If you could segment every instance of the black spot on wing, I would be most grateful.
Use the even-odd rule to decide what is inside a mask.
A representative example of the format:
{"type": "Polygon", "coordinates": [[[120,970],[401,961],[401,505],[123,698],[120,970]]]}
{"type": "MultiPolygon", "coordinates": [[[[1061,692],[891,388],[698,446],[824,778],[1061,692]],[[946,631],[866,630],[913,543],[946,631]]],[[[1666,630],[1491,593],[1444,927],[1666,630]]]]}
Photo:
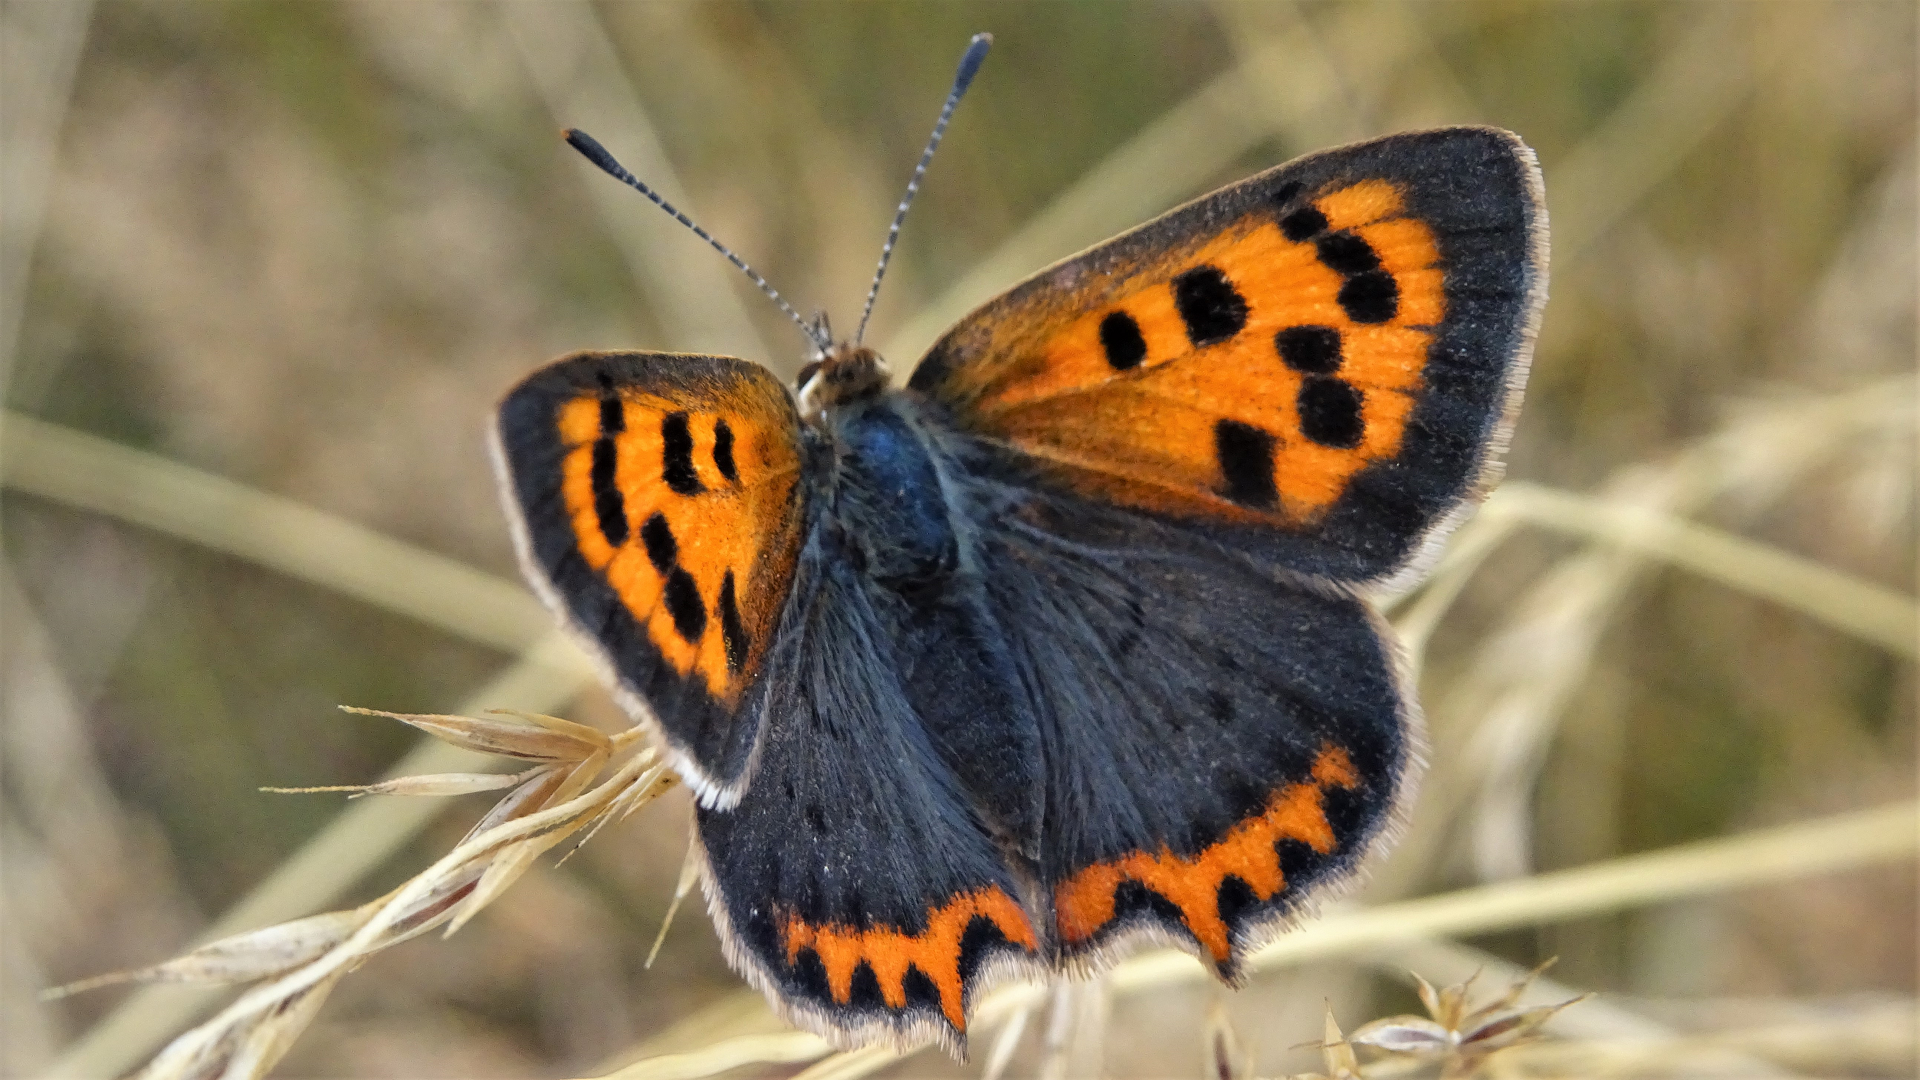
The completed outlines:
{"type": "Polygon", "coordinates": [[[1239,918],[1258,904],[1258,897],[1249,884],[1239,876],[1230,874],[1223,879],[1216,893],[1216,908],[1222,920],[1232,929],[1239,918]]]}
{"type": "Polygon", "coordinates": [[[713,458],[717,471],[730,482],[738,482],[737,468],[733,454],[734,437],[730,427],[722,417],[716,420],[714,430],[713,458]]]}
{"type": "Polygon", "coordinates": [[[1318,879],[1330,861],[1330,856],[1322,855],[1304,842],[1288,838],[1276,840],[1274,845],[1284,881],[1284,893],[1290,893],[1297,898],[1302,890],[1310,888],[1318,879]]]}
{"type": "Polygon", "coordinates": [[[600,400],[600,425],[603,436],[618,434],[625,430],[625,419],[623,403],[619,398],[608,397],[600,400]]]}
{"type": "Polygon", "coordinates": [[[690,574],[683,568],[675,568],[668,577],[665,593],[665,601],[677,633],[689,643],[696,643],[704,633],[707,614],[696,583],[690,574]]]}
{"type": "Polygon", "coordinates": [[[1210,265],[1203,265],[1178,275],[1173,282],[1176,308],[1185,325],[1188,337],[1193,346],[1200,347],[1230,339],[1245,326],[1248,315],[1248,305],[1222,271],[1210,265]]]}
{"type": "Polygon", "coordinates": [[[1327,217],[1317,209],[1309,206],[1294,211],[1284,216],[1280,223],[1283,234],[1291,241],[1300,242],[1308,239],[1325,230],[1328,224],[1327,217]]]}
{"type": "Polygon", "coordinates": [[[1364,272],[1346,279],[1336,298],[1350,319],[1357,323],[1378,324],[1391,320],[1397,312],[1398,288],[1394,279],[1387,271],[1378,269],[1364,272]]]}
{"type": "Polygon", "coordinates": [[[826,969],[817,952],[810,947],[801,949],[794,959],[791,970],[795,981],[802,991],[802,996],[821,1002],[833,1000],[826,969]]]}
{"type": "Polygon", "coordinates": [[[1226,484],[1225,497],[1239,504],[1270,509],[1278,504],[1278,494],[1274,471],[1275,437],[1260,428],[1230,419],[1222,419],[1215,424],[1216,453],[1226,484]]]}
{"type": "Polygon", "coordinates": [[[663,458],[663,478],[671,490],[682,496],[691,496],[705,490],[692,462],[693,442],[687,412],[676,412],[665,415],[662,422],[663,458]]]}
{"type": "Polygon", "coordinates": [[[1336,787],[1325,788],[1322,795],[1322,805],[1336,841],[1336,851],[1347,851],[1366,834],[1371,819],[1378,809],[1374,802],[1361,790],[1336,787]]]}
{"type": "Polygon", "coordinates": [[[591,483],[595,501],[595,508],[600,528],[608,543],[615,547],[623,546],[629,536],[629,523],[626,516],[623,496],[617,485],[617,445],[612,437],[604,436],[595,441],[592,452],[591,483]]]}
{"type": "Polygon", "coordinates": [[[1100,325],[1099,336],[1109,364],[1116,370],[1128,370],[1138,365],[1146,356],[1146,345],[1137,321],[1123,311],[1115,311],[1105,316],[1100,325]]]}
{"type": "Polygon", "coordinates": [[[870,1010],[885,1009],[886,1005],[876,973],[868,961],[862,960],[855,968],[851,980],[850,1007],[859,1010],[870,1010]]]}
{"type": "Polygon", "coordinates": [[[989,952],[997,947],[1012,944],[995,922],[985,916],[976,914],[968,922],[959,944],[958,970],[963,981],[971,981],[989,952]]]}
{"type": "Polygon", "coordinates": [[[1159,921],[1169,926],[1188,929],[1184,914],[1177,904],[1138,881],[1129,879],[1120,883],[1114,890],[1114,921],[1118,922],[1130,916],[1150,913],[1159,921]]]}
{"type": "Polygon", "coordinates": [[[677,559],[677,544],[669,524],[662,513],[654,512],[644,523],[641,530],[641,537],[650,561],[656,571],[664,575],[672,569],[677,559]]]}
{"type": "Polygon", "coordinates": [[[1315,243],[1319,258],[1326,266],[1345,277],[1350,277],[1379,268],[1380,262],[1377,253],[1365,239],[1349,231],[1342,231],[1321,236],[1315,243]]]}
{"type": "Polygon", "coordinates": [[[744,669],[748,657],[750,641],[737,606],[733,571],[728,570],[724,577],[718,600],[718,608],[728,669],[736,674],[744,669]]]}
{"type": "Polygon", "coordinates": [[[1275,338],[1276,348],[1284,363],[1293,370],[1306,374],[1332,374],[1337,371],[1342,361],[1342,341],[1340,333],[1332,327],[1313,325],[1304,325],[1285,328],[1277,332],[1275,338]]]}
{"type": "Polygon", "coordinates": [[[916,965],[910,964],[902,980],[906,1009],[940,1009],[942,1005],[937,986],[929,976],[916,965]]]}
{"type": "MultiPolygon", "coordinates": [[[[1320,261],[1344,279],[1337,298],[1348,317],[1356,323],[1377,324],[1389,321],[1398,313],[1398,286],[1392,275],[1381,266],[1377,251],[1364,239],[1352,231],[1343,231],[1318,236],[1315,245],[1320,261]]],[[[1282,229],[1290,238],[1299,241],[1320,233],[1326,226],[1326,219],[1315,210],[1319,226],[1311,233],[1295,234],[1287,223],[1309,211],[1302,210],[1282,220],[1282,229]]]]}
{"type": "Polygon", "coordinates": [[[1342,379],[1316,376],[1305,380],[1296,399],[1302,432],[1308,439],[1325,446],[1350,449],[1358,446],[1364,435],[1364,422],[1361,411],[1363,396],[1361,391],[1342,379]]]}

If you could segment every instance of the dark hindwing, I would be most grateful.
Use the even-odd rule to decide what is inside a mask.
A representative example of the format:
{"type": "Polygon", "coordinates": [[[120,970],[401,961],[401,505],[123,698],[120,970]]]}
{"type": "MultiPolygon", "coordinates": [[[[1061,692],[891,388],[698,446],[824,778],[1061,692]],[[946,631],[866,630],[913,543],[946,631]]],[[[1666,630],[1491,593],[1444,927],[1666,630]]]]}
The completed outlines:
{"type": "Polygon", "coordinates": [[[1216,192],[1040,273],[977,310],[934,345],[910,385],[942,403],[966,430],[993,437],[1040,462],[1055,483],[1096,501],[1127,506],[1166,520],[1207,523],[1217,538],[1274,566],[1334,580],[1373,583],[1416,569],[1463,504],[1489,482],[1518,407],[1546,282],[1546,213],[1534,154],[1510,133],[1488,128],[1456,128],[1399,135],[1309,155],[1216,192]]]}
{"type": "Polygon", "coordinates": [[[496,434],[504,494],[528,573],[546,600],[591,642],[623,691],[628,709],[658,722],[680,772],[705,802],[729,803],[743,788],[763,720],[765,688],[759,674],[789,592],[805,515],[798,419],[786,390],[763,368],[732,358],[642,353],[586,353],[562,359],[533,374],[507,395],[499,410],[496,434]]]}
{"type": "Polygon", "coordinates": [[[827,553],[832,537],[814,536],[802,556],[796,597],[767,663],[768,720],[754,780],[736,807],[699,813],[700,838],[707,855],[709,902],[734,964],[758,986],[773,993],[790,1018],[816,1031],[859,1040],[934,1036],[953,1047],[963,1046],[967,1010],[984,973],[1001,965],[1035,965],[1041,943],[1020,901],[1021,893],[965,788],[946,763],[918,694],[903,683],[916,663],[895,644],[912,633],[897,597],[851,566],[843,552],[827,553]]]}
{"type": "Polygon", "coordinates": [[[1027,491],[998,520],[980,529],[986,600],[1036,701],[1047,765],[1041,880],[1052,902],[1051,936],[1068,962],[1094,957],[1135,932],[1156,934],[1184,944],[1232,980],[1245,956],[1315,898],[1347,878],[1389,823],[1412,780],[1417,721],[1384,626],[1363,602],[1339,592],[1279,581],[1183,527],[1128,511],[1027,491]]]}

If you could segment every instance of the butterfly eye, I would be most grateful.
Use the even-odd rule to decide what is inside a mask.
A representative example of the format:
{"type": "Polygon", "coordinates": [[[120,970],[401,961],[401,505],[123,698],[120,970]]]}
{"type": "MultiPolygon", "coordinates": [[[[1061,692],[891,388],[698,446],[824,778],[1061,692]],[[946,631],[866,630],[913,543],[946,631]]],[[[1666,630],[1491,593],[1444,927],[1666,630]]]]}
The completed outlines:
{"type": "Polygon", "coordinates": [[[801,370],[796,379],[795,385],[797,390],[802,390],[814,377],[823,365],[818,361],[807,363],[801,370]]]}

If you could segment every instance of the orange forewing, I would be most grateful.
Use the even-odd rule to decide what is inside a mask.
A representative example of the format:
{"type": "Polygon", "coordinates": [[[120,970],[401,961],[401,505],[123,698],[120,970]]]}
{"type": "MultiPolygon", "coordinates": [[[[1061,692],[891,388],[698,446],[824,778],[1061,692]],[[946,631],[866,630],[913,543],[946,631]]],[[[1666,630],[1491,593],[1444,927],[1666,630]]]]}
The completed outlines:
{"type": "Polygon", "coordinates": [[[1370,463],[1395,456],[1422,382],[1428,347],[1446,313],[1437,243],[1427,224],[1402,214],[1403,195],[1393,182],[1371,179],[1334,189],[1310,203],[1326,221],[1318,236],[1342,232],[1362,239],[1393,283],[1396,299],[1390,319],[1358,323],[1340,301],[1346,278],[1322,256],[1312,237],[1289,239],[1275,214],[1251,212],[1206,235],[1167,245],[1156,256],[1084,284],[1077,295],[1039,292],[1028,311],[996,309],[970,364],[954,372],[972,424],[1055,466],[1071,485],[1090,495],[1157,512],[1291,526],[1311,523],[1340,497],[1350,477],[1370,463]],[[1337,378],[1358,392],[1358,437],[1345,446],[1309,437],[1299,411],[1306,374],[1282,359],[1277,336],[1290,328],[1338,334],[1337,378]],[[1175,279],[1208,266],[1220,272],[1244,304],[1244,323],[1226,339],[1195,346],[1176,299],[1175,279]],[[1218,432],[1224,419],[1271,439],[1270,457],[1259,465],[1272,491],[1270,498],[1237,498],[1218,432]],[[1140,357],[1131,368],[1117,369],[1102,329],[1120,311],[1137,327],[1140,357]]]}
{"type": "Polygon", "coordinates": [[[1258,900],[1267,901],[1287,888],[1275,844],[1284,838],[1303,842],[1322,855],[1330,852],[1344,839],[1337,836],[1323,809],[1323,791],[1329,787],[1353,788],[1360,781],[1350,757],[1337,746],[1323,745],[1309,780],[1277,790],[1262,812],[1243,821],[1199,854],[1187,858],[1167,850],[1131,853],[1117,859],[1088,866],[1057,887],[1054,898],[1057,932],[1067,948],[1088,944],[1116,915],[1115,891],[1124,881],[1135,880],[1179,907],[1186,927],[1217,965],[1227,965],[1233,952],[1229,925],[1220,912],[1218,900],[1223,883],[1232,875],[1248,885],[1258,900]]]}
{"type": "Polygon", "coordinates": [[[632,387],[618,390],[619,417],[613,424],[601,397],[582,395],[560,405],[555,418],[564,452],[561,491],[582,558],[601,573],[668,664],[684,678],[699,673],[713,697],[733,704],[757,668],[772,635],[799,544],[799,521],[793,511],[800,455],[791,430],[791,408],[779,386],[769,380],[736,384],[696,397],[663,398],[632,387]],[[602,518],[601,491],[595,477],[596,444],[605,438],[614,444],[612,482],[626,527],[612,530],[602,518]],[[667,481],[669,425],[684,433],[680,465],[695,478],[678,490],[667,481]],[[674,575],[683,572],[691,582],[699,607],[699,632],[692,633],[691,605],[683,594],[679,620],[668,596],[674,575]]]}

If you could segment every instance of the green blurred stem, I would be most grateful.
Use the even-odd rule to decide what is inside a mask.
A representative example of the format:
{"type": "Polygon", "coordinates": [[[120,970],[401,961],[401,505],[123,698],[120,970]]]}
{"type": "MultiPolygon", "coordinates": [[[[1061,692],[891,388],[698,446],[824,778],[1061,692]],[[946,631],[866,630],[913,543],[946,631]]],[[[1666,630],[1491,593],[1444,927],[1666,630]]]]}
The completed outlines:
{"type": "Polygon", "coordinates": [[[1550,529],[1635,550],[1747,594],[1770,600],[1908,659],[1920,658],[1920,609],[1911,598],[1753,540],[1657,512],[1614,503],[1525,482],[1509,482],[1481,510],[1482,517],[1515,518],[1550,529]]]}

